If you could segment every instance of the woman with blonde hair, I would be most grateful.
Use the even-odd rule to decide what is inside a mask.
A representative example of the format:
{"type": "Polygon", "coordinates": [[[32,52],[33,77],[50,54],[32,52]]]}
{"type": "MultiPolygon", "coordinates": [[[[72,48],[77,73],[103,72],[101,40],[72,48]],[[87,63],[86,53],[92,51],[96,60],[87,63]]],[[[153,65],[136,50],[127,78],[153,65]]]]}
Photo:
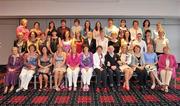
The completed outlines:
{"type": "Polygon", "coordinates": [[[64,76],[64,74],[66,71],[66,63],[65,65],[66,59],[66,54],[63,50],[61,46],[58,46],[57,50],[54,54],[53,58],[54,72],[54,77],[55,89],[56,91],[60,91],[59,85],[60,85],[64,76]]]}
{"type": "Polygon", "coordinates": [[[130,90],[129,83],[130,78],[131,79],[133,72],[133,70],[130,66],[132,59],[132,55],[131,54],[126,51],[128,51],[128,47],[126,45],[122,45],[124,46],[121,46],[121,51],[119,55],[120,57],[120,61],[118,61],[119,67],[122,73],[123,72],[125,75],[125,81],[123,85],[123,88],[127,90],[128,92],[130,90]]]}

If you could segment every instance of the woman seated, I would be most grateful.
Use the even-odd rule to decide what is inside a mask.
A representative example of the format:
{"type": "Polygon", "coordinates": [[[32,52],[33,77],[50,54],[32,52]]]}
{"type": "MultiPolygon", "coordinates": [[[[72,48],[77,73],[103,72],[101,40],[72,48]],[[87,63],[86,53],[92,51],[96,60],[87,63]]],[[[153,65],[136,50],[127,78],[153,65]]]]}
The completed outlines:
{"type": "Polygon", "coordinates": [[[178,63],[177,65],[175,56],[169,53],[169,49],[168,46],[165,46],[163,49],[163,53],[165,54],[161,54],[159,58],[158,64],[159,68],[158,70],[159,70],[162,82],[162,89],[160,90],[167,92],[168,92],[168,87],[171,80],[171,77],[175,78],[176,76],[176,70],[178,67],[178,63]]]}
{"type": "Polygon", "coordinates": [[[28,49],[29,49],[29,53],[26,53],[24,59],[25,57],[24,66],[25,67],[23,67],[21,72],[19,76],[19,77],[21,81],[20,86],[21,87],[16,90],[16,92],[18,92],[22,90],[24,91],[28,90],[28,87],[29,83],[33,76],[37,67],[37,62],[38,54],[36,52],[36,46],[32,44],[33,45],[30,45],[28,49]]]}
{"type": "Polygon", "coordinates": [[[10,86],[9,93],[13,91],[14,89],[14,85],[15,87],[18,77],[18,76],[22,67],[23,67],[23,59],[18,52],[18,48],[17,47],[13,47],[12,49],[12,53],[9,57],[7,67],[7,74],[6,72],[4,80],[5,86],[4,94],[6,94],[8,91],[8,86],[9,88],[10,86]]]}
{"type": "Polygon", "coordinates": [[[58,46],[58,48],[54,55],[53,59],[54,71],[54,79],[55,89],[56,91],[60,91],[59,85],[60,87],[62,80],[64,76],[64,74],[66,71],[66,64],[65,66],[66,58],[66,54],[67,53],[63,52],[63,50],[61,46],[58,46]]]}
{"type": "Polygon", "coordinates": [[[119,60],[118,62],[120,66],[119,67],[122,73],[123,72],[125,75],[125,81],[123,85],[123,88],[127,90],[128,92],[130,89],[129,84],[129,80],[130,80],[133,74],[133,70],[130,66],[132,60],[132,56],[129,52],[128,54],[128,48],[125,44],[124,46],[121,46],[120,58],[120,62],[119,60]]]}
{"type": "Polygon", "coordinates": [[[108,47],[108,52],[105,56],[105,64],[107,68],[107,72],[109,73],[110,87],[114,88],[112,87],[114,87],[114,82],[113,78],[114,74],[116,74],[117,84],[118,88],[120,85],[120,73],[118,61],[119,61],[119,56],[115,53],[114,52],[114,48],[112,45],[108,47]]]}
{"type": "Polygon", "coordinates": [[[101,81],[102,81],[104,86],[102,87],[104,88],[103,91],[106,92],[107,92],[106,83],[107,75],[106,77],[107,74],[106,73],[104,61],[105,63],[105,55],[102,50],[102,46],[97,46],[96,51],[97,52],[93,54],[93,58],[94,70],[96,72],[97,78],[97,85],[96,92],[99,93],[100,91],[101,85],[101,81]]]}
{"type": "Polygon", "coordinates": [[[75,44],[74,46],[73,44],[71,52],[68,54],[66,62],[67,62],[67,67],[68,65],[67,72],[67,76],[69,84],[69,91],[71,91],[72,89],[72,80],[73,82],[73,86],[74,86],[73,90],[75,91],[77,90],[77,81],[80,69],[79,65],[80,63],[80,58],[78,53],[77,52],[75,44]]]}
{"type": "Polygon", "coordinates": [[[144,54],[145,64],[145,68],[150,75],[151,81],[152,79],[152,84],[151,89],[154,89],[156,85],[155,81],[157,80],[158,84],[162,85],[161,84],[161,82],[158,77],[157,72],[157,67],[156,66],[158,61],[157,56],[157,55],[155,52],[154,54],[153,45],[149,44],[147,48],[147,52],[145,53],[144,54]]]}
{"type": "Polygon", "coordinates": [[[80,66],[82,75],[83,85],[84,83],[83,90],[84,91],[89,91],[89,87],[91,78],[92,77],[93,69],[93,55],[90,51],[89,53],[89,49],[87,45],[85,45],[83,49],[83,51],[80,56],[80,66]]]}
{"type": "Polygon", "coordinates": [[[132,58],[132,64],[131,64],[133,69],[134,69],[135,72],[138,76],[139,83],[142,89],[145,89],[146,87],[147,72],[145,69],[145,63],[144,56],[141,52],[141,47],[139,45],[135,45],[133,49],[134,53],[133,57],[132,58]]]}
{"type": "Polygon", "coordinates": [[[39,91],[42,91],[42,86],[43,80],[44,78],[45,82],[44,90],[46,90],[48,85],[48,76],[50,68],[52,65],[52,59],[50,55],[49,56],[49,52],[46,46],[45,46],[43,47],[42,47],[41,51],[40,49],[41,54],[38,59],[38,64],[39,68],[38,72],[39,70],[39,82],[40,86],[39,91]]]}

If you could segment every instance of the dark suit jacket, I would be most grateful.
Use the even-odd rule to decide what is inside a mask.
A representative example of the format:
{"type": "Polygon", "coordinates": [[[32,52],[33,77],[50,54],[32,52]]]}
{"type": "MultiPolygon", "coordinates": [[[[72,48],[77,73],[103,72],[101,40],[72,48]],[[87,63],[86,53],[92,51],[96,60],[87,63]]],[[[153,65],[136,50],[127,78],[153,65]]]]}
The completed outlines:
{"type": "Polygon", "coordinates": [[[96,40],[94,39],[92,39],[90,45],[87,38],[86,40],[85,38],[84,43],[84,45],[87,45],[89,49],[89,51],[93,53],[93,55],[96,51],[96,40]]]}

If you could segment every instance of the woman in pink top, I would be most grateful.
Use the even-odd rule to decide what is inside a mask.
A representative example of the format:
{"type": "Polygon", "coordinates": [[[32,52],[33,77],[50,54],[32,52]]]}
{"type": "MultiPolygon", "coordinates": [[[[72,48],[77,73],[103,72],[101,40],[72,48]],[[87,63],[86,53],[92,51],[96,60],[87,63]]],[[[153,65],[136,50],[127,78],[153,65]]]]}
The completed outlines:
{"type": "Polygon", "coordinates": [[[29,33],[29,29],[27,29],[27,25],[28,21],[27,19],[21,19],[20,24],[16,29],[16,34],[17,36],[20,32],[24,34],[23,40],[24,39],[26,42],[28,39],[29,33]]]}
{"type": "Polygon", "coordinates": [[[77,90],[77,80],[80,69],[79,65],[80,63],[80,57],[76,50],[76,46],[72,46],[71,51],[68,55],[67,58],[66,62],[68,67],[67,70],[67,76],[69,83],[69,91],[71,91],[72,89],[72,82],[74,86],[73,90],[75,91],[77,90]]]}
{"type": "Polygon", "coordinates": [[[161,78],[162,80],[162,89],[160,90],[167,92],[168,92],[168,87],[172,76],[174,79],[176,76],[176,72],[175,74],[176,70],[177,66],[178,68],[178,64],[176,63],[176,59],[174,55],[170,54],[169,55],[169,50],[168,46],[165,46],[163,49],[164,54],[161,54],[159,58],[158,64],[161,78]]]}

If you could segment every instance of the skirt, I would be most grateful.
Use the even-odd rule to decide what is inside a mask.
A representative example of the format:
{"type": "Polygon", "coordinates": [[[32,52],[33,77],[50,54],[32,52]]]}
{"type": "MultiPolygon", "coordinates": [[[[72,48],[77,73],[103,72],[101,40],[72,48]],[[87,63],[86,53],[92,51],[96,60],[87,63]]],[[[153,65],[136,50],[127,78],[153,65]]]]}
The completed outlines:
{"type": "Polygon", "coordinates": [[[123,65],[119,66],[121,72],[124,72],[124,69],[131,68],[130,66],[126,65],[123,65]]]}

